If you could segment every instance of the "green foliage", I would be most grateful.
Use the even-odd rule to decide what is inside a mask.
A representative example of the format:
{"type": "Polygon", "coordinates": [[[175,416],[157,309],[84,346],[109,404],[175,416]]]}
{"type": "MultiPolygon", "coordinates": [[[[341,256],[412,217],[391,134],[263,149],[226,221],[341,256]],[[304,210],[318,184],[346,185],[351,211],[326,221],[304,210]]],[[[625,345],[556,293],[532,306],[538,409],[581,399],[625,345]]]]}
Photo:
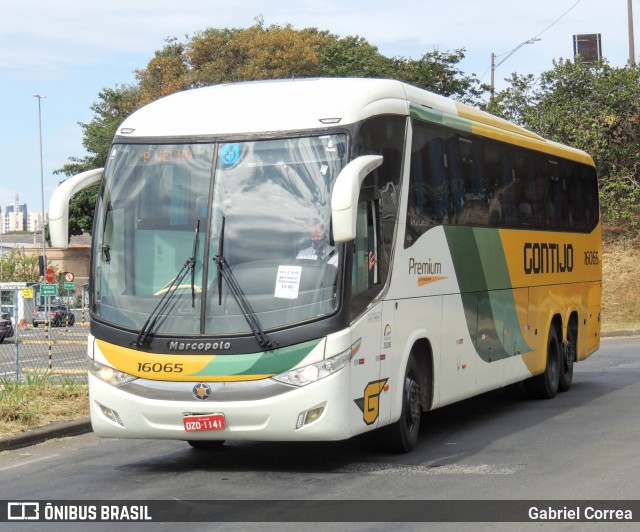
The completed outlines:
{"type": "Polygon", "coordinates": [[[40,278],[39,271],[38,255],[27,256],[23,248],[13,248],[10,252],[6,252],[0,255],[0,261],[2,264],[0,281],[9,282],[38,282],[40,278]]]}
{"type": "MultiPolygon", "coordinates": [[[[423,88],[470,103],[478,102],[482,89],[476,77],[466,77],[456,66],[464,57],[464,50],[457,50],[452,53],[433,51],[423,55],[421,59],[389,58],[379,53],[378,49],[359,36],[349,36],[342,38],[316,28],[294,29],[290,24],[265,26],[262,19],[258,18],[253,26],[246,28],[205,29],[182,42],[175,38],[166,39],[164,46],[156,52],[145,67],[136,71],[137,86],[121,85],[99,91],[99,100],[92,105],[93,117],[89,123],[79,123],[83,130],[83,145],[89,155],[69,158],[69,162],[56,172],[71,176],[90,169],[104,167],[110,144],[120,123],[130,114],[143,105],[166,95],[191,88],[236,81],[317,77],[371,77],[399,79],[423,88]]],[[[69,235],[91,232],[96,187],[76,195],[71,201],[69,235]]]]}
{"type": "Polygon", "coordinates": [[[442,52],[435,50],[423,55],[420,60],[400,59],[395,59],[395,71],[390,77],[404,81],[408,83],[469,104],[478,104],[481,95],[489,88],[481,85],[475,75],[467,76],[455,66],[465,58],[464,49],[459,49],[452,52],[442,52]]]}
{"type": "Polygon", "coordinates": [[[593,156],[599,173],[602,215],[609,224],[622,224],[633,229],[640,223],[640,79],[640,71],[629,68],[613,68],[605,62],[590,64],[560,60],[553,63],[554,69],[544,72],[538,80],[531,76],[511,76],[509,88],[499,93],[488,106],[488,110],[515,122],[547,138],[585,150],[593,156]]]}
{"type": "MultiPolygon", "coordinates": [[[[99,93],[100,101],[93,104],[91,108],[94,113],[94,118],[88,123],[79,123],[83,130],[83,145],[89,154],[83,158],[71,157],[68,163],[54,173],[59,174],[64,174],[69,177],[88,170],[104,167],[107,158],[109,147],[117,128],[124,120],[129,115],[140,106],[140,91],[138,87],[124,86],[119,86],[113,89],[104,89],[99,93]]],[[[71,199],[69,210],[69,236],[79,235],[84,232],[91,233],[98,186],[94,186],[81,191],[71,199]]]]}
{"type": "Polygon", "coordinates": [[[92,234],[93,219],[99,186],[98,184],[81,190],[72,198],[69,208],[69,236],[78,235],[85,233],[92,234]]]}

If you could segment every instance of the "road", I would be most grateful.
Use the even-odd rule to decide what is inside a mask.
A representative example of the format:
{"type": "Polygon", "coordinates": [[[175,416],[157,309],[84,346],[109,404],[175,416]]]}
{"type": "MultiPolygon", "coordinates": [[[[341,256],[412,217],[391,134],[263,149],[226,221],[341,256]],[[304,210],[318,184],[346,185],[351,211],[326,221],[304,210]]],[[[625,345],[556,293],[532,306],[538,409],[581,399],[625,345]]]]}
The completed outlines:
{"type": "MultiPolygon", "coordinates": [[[[78,323],[70,327],[57,327],[51,329],[51,342],[49,342],[47,327],[28,328],[19,331],[19,342],[18,346],[19,368],[22,373],[27,373],[51,367],[54,371],[65,374],[85,375],[87,365],[87,341],[89,329],[87,325],[78,323]]],[[[16,352],[15,337],[4,340],[0,347],[0,378],[14,378],[16,369],[16,352]]]]}
{"type": "MultiPolygon", "coordinates": [[[[129,499],[144,500],[195,499],[228,500],[257,499],[290,500],[459,500],[627,500],[640,498],[640,452],[640,418],[637,414],[640,385],[640,338],[604,339],[600,352],[576,366],[572,390],[547,401],[527,400],[517,387],[488,394],[424,415],[419,445],[408,455],[383,454],[370,447],[364,437],[345,442],[304,444],[232,442],[215,451],[193,450],[184,442],[169,441],[101,440],[90,434],[0,454],[0,499],[24,500],[79,499],[129,499]]],[[[322,530],[387,530],[389,524],[343,525],[322,524],[322,530]]],[[[478,530],[478,525],[442,524],[437,529],[458,530],[478,530]]],[[[226,530],[265,530],[254,524],[222,527],[226,530]]],[[[425,525],[404,523],[402,529],[423,530],[425,525]]],[[[508,525],[493,524],[485,529],[512,530],[508,525]]],[[[280,525],[277,530],[297,530],[300,526],[280,525]]],[[[616,524],[614,530],[625,529],[633,524],[616,524]]],[[[590,528],[576,524],[566,530],[590,528]]],[[[592,524],[598,531],[610,525],[592,524]]],[[[532,531],[542,525],[532,523],[532,531]]],[[[218,529],[210,524],[204,529],[218,529]]]]}

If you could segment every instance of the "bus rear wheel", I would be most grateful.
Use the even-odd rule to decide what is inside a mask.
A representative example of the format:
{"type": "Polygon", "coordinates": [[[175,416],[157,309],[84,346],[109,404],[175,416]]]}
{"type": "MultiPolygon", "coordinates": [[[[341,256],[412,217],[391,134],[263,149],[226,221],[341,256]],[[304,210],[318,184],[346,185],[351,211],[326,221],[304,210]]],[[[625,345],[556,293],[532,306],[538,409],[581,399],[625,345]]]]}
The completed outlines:
{"type": "Polygon", "coordinates": [[[556,329],[554,325],[551,325],[548,336],[547,347],[547,358],[545,371],[541,374],[531,378],[527,382],[527,389],[530,395],[539,399],[551,399],[555,397],[558,391],[560,382],[561,348],[556,329]]]}
{"type": "Polygon", "coordinates": [[[570,324],[567,330],[567,342],[564,343],[561,355],[561,359],[558,392],[564,392],[569,390],[571,386],[573,375],[573,367],[576,359],[577,349],[577,328],[574,324],[570,324]]]}

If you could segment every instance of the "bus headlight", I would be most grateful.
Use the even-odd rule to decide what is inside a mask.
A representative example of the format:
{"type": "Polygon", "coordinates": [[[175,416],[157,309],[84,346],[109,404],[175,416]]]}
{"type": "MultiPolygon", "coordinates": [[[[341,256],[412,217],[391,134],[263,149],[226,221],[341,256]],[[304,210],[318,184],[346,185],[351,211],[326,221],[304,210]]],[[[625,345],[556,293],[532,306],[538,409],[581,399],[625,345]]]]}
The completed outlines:
{"type": "Polygon", "coordinates": [[[286,372],[272,377],[274,379],[283,383],[301,387],[317,381],[335,373],[339,371],[347,365],[360,345],[360,339],[355,344],[345,351],[335,356],[313,364],[286,372]]]}
{"type": "Polygon", "coordinates": [[[107,366],[97,362],[93,361],[89,369],[90,373],[99,379],[113,386],[119,386],[125,384],[138,378],[138,377],[119,371],[114,368],[107,366]]]}

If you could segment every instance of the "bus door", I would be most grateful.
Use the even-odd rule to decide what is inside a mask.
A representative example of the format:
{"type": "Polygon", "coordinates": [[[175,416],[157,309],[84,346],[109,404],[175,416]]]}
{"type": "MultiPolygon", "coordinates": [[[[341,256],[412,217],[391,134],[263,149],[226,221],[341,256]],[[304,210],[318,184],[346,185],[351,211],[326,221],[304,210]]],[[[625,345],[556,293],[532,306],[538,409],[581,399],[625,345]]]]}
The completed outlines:
{"type": "Polygon", "coordinates": [[[381,301],[372,303],[383,287],[379,275],[377,258],[379,253],[380,232],[379,203],[375,187],[361,190],[358,204],[356,238],[353,244],[353,250],[351,277],[351,297],[350,306],[352,343],[360,342],[358,350],[352,360],[351,383],[351,396],[357,407],[351,410],[353,414],[351,421],[355,433],[378,426],[381,418],[388,420],[390,413],[390,401],[385,395],[386,377],[381,374],[381,363],[386,360],[383,335],[385,326],[392,326],[381,301]]]}

